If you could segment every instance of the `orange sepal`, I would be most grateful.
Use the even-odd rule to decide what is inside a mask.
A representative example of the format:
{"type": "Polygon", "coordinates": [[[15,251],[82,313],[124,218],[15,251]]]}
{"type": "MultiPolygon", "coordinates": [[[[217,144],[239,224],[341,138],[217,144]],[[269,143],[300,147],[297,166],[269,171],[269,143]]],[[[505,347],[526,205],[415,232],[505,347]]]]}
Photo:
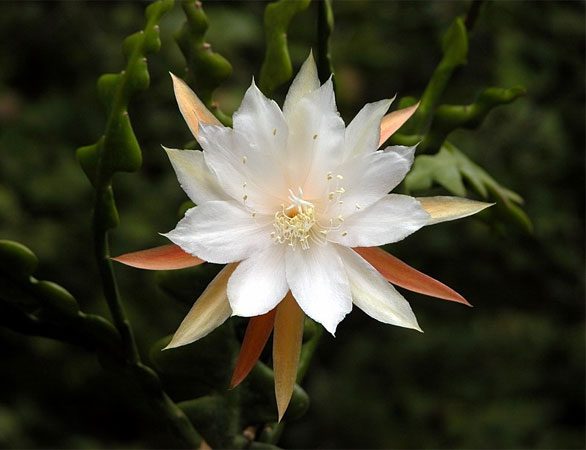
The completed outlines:
{"type": "Polygon", "coordinates": [[[277,307],[274,330],[273,343],[273,366],[275,381],[275,390],[279,422],[282,419],[291,399],[296,380],[302,342],[305,315],[290,292],[289,292],[277,307]]]}
{"type": "Polygon", "coordinates": [[[379,146],[381,145],[405,123],[415,112],[419,106],[419,102],[415,105],[394,111],[384,116],[381,122],[380,131],[380,137],[379,146]]]}
{"type": "Polygon", "coordinates": [[[174,244],[171,244],[162,246],[135,252],[124,254],[111,259],[129,266],[142,269],[153,270],[169,270],[180,269],[195,266],[205,262],[201,259],[193,256],[185,252],[178,246],[174,244]]]}
{"type": "Polygon", "coordinates": [[[393,284],[412,291],[442,299],[456,302],[471,306],[465,298],[452,289],[442,283],[410,266],[381,249],[377,247],[358,247],[353,249],[373,266],[388,281],[393,284]]]}
{"type": "Polygon", "coordinates": [[[274,309],[260,316],[250,317],[238,358],[235,366],[230,384],[231,389],[239,385],[251,371],[258,360],[266,344],[273,329],[275,319],[276,309],[274,309]]]}

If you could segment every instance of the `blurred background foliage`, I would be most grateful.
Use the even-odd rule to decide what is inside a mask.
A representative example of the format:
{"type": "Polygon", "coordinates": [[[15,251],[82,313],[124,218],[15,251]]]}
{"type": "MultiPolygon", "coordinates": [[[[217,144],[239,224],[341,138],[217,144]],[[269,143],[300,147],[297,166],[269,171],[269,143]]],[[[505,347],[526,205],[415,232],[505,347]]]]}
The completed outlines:
{"type": "MultiPolygon", "coordinates": [[[[535,228],[532,236],[510,224],[467,220],[427,228],[390,249],[405,261],[457,289],[476,306],[472,309],[407,293],[425,334],[374,323],[357,310],[342,323],[335,339],[325,335],[303,385],[312,400],[307,415],[287,426],[280,443],[284,447],[359,448],[584,448],[584,312],[584,37],[585,19],[583,2],[489,2],[482,10],[470,38],[468,64],[457,71],[442,102],[469,104],[485,86],[525,86],[528,95],[509,106],[495,109],[477,131],[456,131],[449,139],[500,182],[521,194],[535,228]]],[[[95,78],[123,67],[122,39],[142,27],[145,4],[102,2],[2,2],[0,12],[0,238],[23,242],[39,256],[38,278],[55,280],[73,293],[85,311],[106,315],[92,255],[90,226],[92,190],[75,159],[74,149],[94,140],[104,129],[104,113],[96,97],[95,78]]],[[[43,338],[28,338],[0,328],[0,447],[153,448],[164,446],[167,437],[134,386],[101,369],[95,357],[78,348],[43,338]]],[[[466,12],[469,2],[355,1],[334,1],[336,25],[331,44],[341,114],[348,122],[364,103],[396,94],[419,96],[441,56],[441,36],[456,16],[466,12]]],[[[149,59],[152,86],[129,104],[133,125],[143,151],[144,164],[138,175],[117,175],[114,179],[121,223],[112,236],[112,252],[116,254],[164,243],[156,234],[174,228],[184,196],[159,144],[182,148],[191,138],[174,102],[168,70],[181,74],[185,63],[173,36],[185,19],[177,6],[161,20],[162,50],[149,59]]],[[[258,78],[264,51],[262,19],[265,2],[214,2],[204,5],[211,24],[207,39],[232,65],[235,72],[215,93],[224,113],[234,111],[253,75],[258,78]]],[[[117,267],[121,290],[141,348],[146,349],[175,329],[189,306],[169,299],[150,273],[117,267]]],[[[316,41],[314,4],[294,18],[288,35],[295,71],[316,41]]],[[[210,274],[193,280],[195,290],[201,290],[210,274]]],[[[274,96],[281,102],[286,89],[279,89],[274,96]]],[[[438,187],[427,193],[444,193],[438,187]]]]}

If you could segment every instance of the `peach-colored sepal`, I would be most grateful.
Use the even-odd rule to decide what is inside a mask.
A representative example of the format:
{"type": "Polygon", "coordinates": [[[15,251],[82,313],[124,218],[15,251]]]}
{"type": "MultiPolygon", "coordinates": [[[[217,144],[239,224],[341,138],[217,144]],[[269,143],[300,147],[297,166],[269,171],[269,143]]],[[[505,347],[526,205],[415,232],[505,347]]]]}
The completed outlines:
{"type": "Polygon", "coordinates": [[[132,267],[150,270],[169,270],[180,269],[195,266],[205,262],[201,259],[193,256],[185,252],[178,246],[174,244],[171,244],[162,246],[135,252],[125,254],[111,258],[116,261],[132,267]]]}
{"type": "Polygon", "coordinates": [[[471,306],[465,298],[452,289],[442,283],[410,266],[381,249],[377,247],[358,247],[353,249],[373,266],[388,281],[393,284],[412,291],[442,299],[456,302],[471,306]]]}
{"type": "Polygon", "coordinates": [[[221,125],[218,119],[206,108],[204,104],[185,82],[170,72],[172,78],[175,96],[180,110],[187,124],[195,137],[198,136],[200,123],[216,125],[221,125]]]}
{"type": "Polygon", "coordinates": [[[275,390],[279,421],[281,421],[290,401],[296,380],[302,342],[305,315],[290,292],[289,292],[277,307],[275,321],[273,341],[273,365],[275,380],[275,390]]]}
{"type": "Polygon", "coordinates": [[[234,388],[242,382],[250,372],[258,360],[269,338],[274,326],[276,310],[276,308],[260,316],[250,317],[238,358],[233,373],[230,385],[230,388],[234,388]]]}
{"type": "Polygon", "coordinates": [[[419,106],[419,102],[412,106],[395,111],[392,112],[384,116],[381,122],[380,131],[380,137],[379,146],[381,145],[405,123],[415,112],[419,106]]]}

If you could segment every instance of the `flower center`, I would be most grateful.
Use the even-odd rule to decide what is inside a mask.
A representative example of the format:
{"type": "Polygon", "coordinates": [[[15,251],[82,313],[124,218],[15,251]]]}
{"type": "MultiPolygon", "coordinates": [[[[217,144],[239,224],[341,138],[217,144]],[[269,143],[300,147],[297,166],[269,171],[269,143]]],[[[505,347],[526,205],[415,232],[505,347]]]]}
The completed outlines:
{"type": "Polygon", "coordinates": [[[318,223],[314,204],[303,199],[303,192],[299,187],[299,194],[295,195],[290,189],[288,198],[291,203],[286,208],[283,204],[281,211],[275,213],[273,226],[274,230],[271,234],[272,239],[276,242],[296,248],[298,244],[303,250],[308,250],[310,241],[325,244],[325,235],[327,233],[318,223]]]}

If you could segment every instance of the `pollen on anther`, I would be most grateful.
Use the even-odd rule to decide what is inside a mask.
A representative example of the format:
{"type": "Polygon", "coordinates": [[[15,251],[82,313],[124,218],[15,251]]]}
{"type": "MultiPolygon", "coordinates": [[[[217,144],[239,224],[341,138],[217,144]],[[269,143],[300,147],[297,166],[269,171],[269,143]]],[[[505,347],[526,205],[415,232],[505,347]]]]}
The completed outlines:
{"type": "Polygon", "coordinates": [[[333,200],[335,195],[334,192],[330,192],[328,195],[328,199],[331,200],[333,200]]]}
{"type": "Polygon", "coordinates": [[[346,231],[345,231],[340,234],[344,237],[347,236],[348,232],[346,231]]]}
{"type": "Polygon", "coordinates": [[[355,206],[357,210],[360,210],[361,208],[361,206],[357,203],[356,202],[355,206]]]}
{"type": "Polygon", "coordinates": [[[327,181],[328,180],[330,180],[334,177],[333,176],[332,172],[328,172],[326,176],[327,181]]]}
{"type": "Polygon", "coordinates": [[[243,201],[246,201],[248,199],[248,195],[246,194],[244,194],[242,198],[243,198],[243,201]]]}
{"type": "Polygon", "coordinates": [[[338,174],[336,177],[338,178],[336,179],[343,180],[344,177],[342,175],[338,174]]]}
{"type": "Polygon", "coordinates": [[[316,140],[318,136],[318,134],[314,134],[313,136],[313,140],[316,140]]]}

